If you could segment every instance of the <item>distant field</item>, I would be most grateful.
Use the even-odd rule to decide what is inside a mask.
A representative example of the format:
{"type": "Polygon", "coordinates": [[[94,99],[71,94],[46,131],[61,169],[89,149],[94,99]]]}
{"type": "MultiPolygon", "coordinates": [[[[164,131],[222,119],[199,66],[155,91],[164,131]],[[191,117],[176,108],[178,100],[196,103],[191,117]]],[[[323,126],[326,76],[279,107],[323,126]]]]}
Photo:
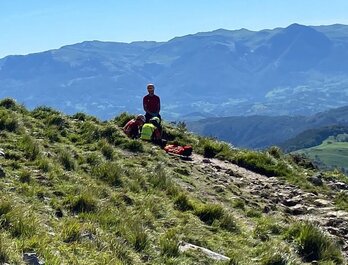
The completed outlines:
{"type": "Polygon", "coordinates": [[[327,140],[320,145],[306,149],[299,150],[298,152],[303,153],[315,161],[319,163],[319,166],[324,167],[343,169],[347,174],[348,170],[348,142],[339,142],[327,140]]]}

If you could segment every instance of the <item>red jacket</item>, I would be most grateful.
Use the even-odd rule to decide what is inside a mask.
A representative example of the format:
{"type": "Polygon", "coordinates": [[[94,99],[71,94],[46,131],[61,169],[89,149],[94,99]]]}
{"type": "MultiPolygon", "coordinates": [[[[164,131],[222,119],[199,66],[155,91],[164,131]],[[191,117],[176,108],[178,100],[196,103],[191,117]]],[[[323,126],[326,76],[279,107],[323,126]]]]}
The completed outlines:
{"type": "Polygon", "coordinates": [[[160,111],[160,98],[156,95],[151,95],[153,96],[147,95],[143,98],[143,105],[144,111],[151,114],[152,113],[156,113],[157,115],[160,111]]]}

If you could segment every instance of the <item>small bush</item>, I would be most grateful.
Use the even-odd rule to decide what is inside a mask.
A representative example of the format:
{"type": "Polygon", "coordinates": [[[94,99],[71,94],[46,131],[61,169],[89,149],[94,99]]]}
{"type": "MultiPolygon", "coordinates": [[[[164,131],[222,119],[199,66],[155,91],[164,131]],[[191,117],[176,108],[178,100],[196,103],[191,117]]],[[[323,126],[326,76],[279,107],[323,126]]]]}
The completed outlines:
{"type": "Polygon", "coordinates": [[[337,205],[339,209],[343,210],[348,211],[348,192],[341,191],[336,197],[334,201],[336,205],[337,205]]]}
{"type": "Polygon", "coordinates": [[[31,181],[31,175],[29,171],[25,170],[23,171],[21,171],[19,175],[19,181],[23,183],[30,183],[31,181]]]}
{"type": "Polygon", "coordinates": [[[128,150],[132,152],[142,152],[144,151],[144,147],[142,142],[138,140],[130,140],[122,144],[122,146],[123,148],[128,150]]]}
{"type": "Polygon", "coordinates": [[[175,198],[174,202],[175,208],[181,211],[189,211],[194,209],[193,203],[191,202],[186,194],[182,193],[181,193],[175,198]]]}
{"type": "MultiPolygon", "coordinates": [[[[11,211],[13,207],[12,208],[12,204],[8,201],[3,199],[0,199],[0,219],[5,215],[11,211]]],[[[0,220],[0,224],[1,226],[1,222],[0,220]]]]}
{"type": "Polygon", "coordinates": [[[114,118],[115,123],[120,127],[124,127],[128,121],[136,117],[134,116],[136,115],[132,115],[125,112],[122,113],[118,116],[114,118]]]}
{"type": "Polygon", "coordinates": [[[44,106],[40,106],[36,108],[31,112],[32,116],[38,119],[45,119],[52,115],[59,115],[60,113],[52,108],[50,107],[44,106]]]}
{"type": "Polygon", "coordinates": [[[160,238],[160,242],[161,254],[168,257],[174,257],[178,256],[179,252],[179,247],[178,240],[176,236],[176,234],[174,230],[169,230],[165,235],[160,238]]]}
{"type": "Polygon", "coordinates": [[[106,138],[107,141],[112,144],[116,142],[117,138],[121,137],[120,133],[116,127],[112,125],[108,125],[100,131],[101,137],[106,138]]]}
{"type": "Polygon", "coordinates": [[[3,108],[15,110],[17,108],[17,104],[15,100],[10,98],[6,98],[0,101],[0,107],[4,107],[3,108]]]}
{"type": "Polygon", "coordinates": [[[98,178],[114,186],[121,186],[122,184],[122,175],[124,174],[124,170],[118,165],[114,163],[110,162],[107,162],[96,166],[93,170],[93,174],[98,178]]]}
{"type": "Polygon", "coordinates": [[[113,147],[104,140],[103,139],[100,143],[100,148],[101,152],[104,156],[106,159],[111,160],[112,160],[114,155],[114,151],[113,147]]]}
{"type": "Polygon", "coordinates": [[[128,238],[134,247],[135,250],[137,251],[141,251],[145,249],[148,244],[148,241],[149,239],[146,231],[140,220],[136,220],[138,221],[134,221],[130,222],[129,226],[130,230],[129,229],[130,233],[128,237],[128,238]]]}
{"type": "Polygon", "coordinates": [[[0,110],[0,130],[6,130],[10,132],[14,132],[18,131],[19,127],[19,123],[17,118],[14,114],[10,113],[7,111],[0,110]]]}
{"type": "Polygon", "coordinates": [[[203,148],[204,151],[203,152],[204,157],[209,158],[213,158],[222,150],[220,146],[217,144],[211,143],[207,143],[209,144],[205,144],[203,148]]]}
{"type": "Polygon", "coordinates": [[[20,142],[20,145],[23,151],[24,151],[24,155],[27,159],[31,160],[35,160],[40,154],[41,151],[38,142],[34,140],[31,136],[27,135],[25,135],[20,142]]]}
{"type": "Polygon", "coordinates": [[[19,208],[14,208],[12,211],[7,214],[6,215],[7,220],[8,224],[8,228],[10,233],[13,237],[21,238],[22,237],[29,237],[33,236],[36,232],[36,227],[37,229],[38,225],[36,218],[33,217],[35,216],[30,215],[29,212],[19,208]]]}
{"type": "Polygon", "coordinates": [[[276,158],[281,158],[279,157],[283,156],[283,152],[282,151],[279,147],[275,146],[271,146],[267,151],[270,155],[276,158]]]}
{"type": "Polygon", "coordinates": [[[77,220],[73,219],[69,219],[71,220],[66,221],[63,226],[62,228],[61,235],[63,242],[68,243],[74,242],[79,240],[82,230],[80,223],[77,220]]]}
{"type": "Polygon", "coordinates": [[[75,159],[74,159],[69,151],[61,149],[58,153],[58,160],[62,166],[63,166],[65,170],[72,171],[70,170],[75,170],[76,166],[76,164],[75,159]]]}
{"type": "Polygon", "coordinates": [[[9,261],[9,254],[8,247],[5,243],[5,241],[2,235],[0,235],[0,264],[8,263],[9,261]]]}
{"type": "Polygon", "coordinates": [[[220,219],[219,226],[224,229],[230,232],[238,232],[239,230],[238,226],[237,225],[234,217],[229,213],[224,213],[222,217],[220,219]]]}
{"type": "Polygon", "coordinates": [[[44,158],[41,158],[37,160],[37,164],[38,168],[44,172],[49,172],[51,170],[52,166],[52,162],[47,158],[43,157],[44,158]]]}
{"type": "Polygon", "coordinates": [[[52,128],[47,128],[45,131],[45,135],[49,140],[52,143],[56,142],[60,142],[60,135],[58,131],[56,129],[52,128]]]}
{"type": "Polygon", "coordinates": [[[209,225],[210,225],[216,220],[218,220],[223,217],[224,213],[224,209],[219,205],[213,204],[207,204],[199,207],[195,210],[195,214],[200,218],[200,220],[209,225]]]}
{"type": "Polygon", "coordinates": [[[91,194],[85,193],[82,194],[76,197],[71,198],[70,197],[66,203],[69,205],[69,209],[75,214],[85,212],[94,212],[97,208],[97,203],[96,201],[91,194]]]}
{"type": "Polygon", "coordinates": [[[287,256],[283,253],[277,252],[273,253],[266,253],[263,257],[261,261],[261,265],[287,265],[289,264],[289,260],[287,256]]]}
{"type": "Polygon", "coordinates": [[[66,127],[67,123],[67,122],[64,117],[63,117],[59,114],[54,114],[48,117],[48,125],[53,125],[57,127],[57,128],[61,130],[62,129],[66,127]]]}
{"type": "Polygon", "coordinates": [[[76,119],[80,121],[85,121],[87,119],[87,115],[85,113],[79,112],[75,114],[71,117],[74,119],[76,119]]]}

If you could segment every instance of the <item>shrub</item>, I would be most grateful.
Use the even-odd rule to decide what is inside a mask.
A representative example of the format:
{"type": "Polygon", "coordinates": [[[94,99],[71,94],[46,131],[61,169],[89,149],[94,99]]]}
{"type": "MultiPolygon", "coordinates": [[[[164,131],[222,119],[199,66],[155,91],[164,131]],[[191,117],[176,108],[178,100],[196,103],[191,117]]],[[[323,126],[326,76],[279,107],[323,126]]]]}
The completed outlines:
{"type": "Polygon", "coordinates": [[[142,152],[144,151],[144,147],[142,142],[138,140],[130,140],[126,142],[122,145],[123,148],[133,152],[142,152]]]}
{"type": "Polygon", "coordinates": [[[16,116],[13,114],[3,110],[0,110],[0,130],[6,130],[10,132],[14,132],[18,131],[19,127],[19,124],[16,116]]]}
{"type": "Polygon", "coordinates": [[[327,236],[316,226],[308,222],[296,224],[291,227],[287,233],[287,237],[295,242],[297,246],[299,253],[305,262],[310,262],[315,260],[322,261],[332,261],[336,264],[343,264],[343,258],[340,250],[338,246],[332,242],[332,240],[327,236]]]}
{"type": "Polygon", "coordinates": [[[76,197],[74,197],[68,198],[68,201],[66,202],[69,206],[69,208],[73,213],[90,212],[94,212],[97,208],[97,203],[96,201],[91,194],[85,193],[83,193],[76,197]]]}
{"type": "Polygon", "coordinates": [[[103,139],[100,143],[100,148],[101,152],[104,156],[106,159],[111,160],[113,159],[114,151],[113,147],[104,140],[103,139]]]}
{"type": "Polygon", "coordinates": [[[182,193],[181,193],[175,198],[174,202],[175,208],[181,211],[189,211],[194,209],[193,203],[191,202],[186,194],[182,193]]]}
{"type": "Polygon", "coordinates": [[[33,217],[35,216],[30,215],[29,212],[25,211],[19,208],[15,208],[7,214],[6,215],[8,226],[9,231],[12,236],[20,238],[21,237],[30,237],[34,235],[36,233],[36,229],[38,225],[36,218],[33,217]]]}
{"type": "Polygon", "coordinates": [[[280,158],[283,154],[282,150],[279,147],[275,146],[271,146],[271,147],[267,149],[267,152],[272,156],[276,158],[280,158]]]}
{"type": "Polygon", "coordinates": [[[73,119],[76,119],[80,121],[85,121],[87,117],[87,115],[85,113],[79,112],[77,113],[76,113],[73,115],[72,116],[73,119]]]}
{"type": "Polygon", "coordinates": [[[213,158],[221,151],[221,147],[219,145],[211,143],[208,143],[204,145],[203,150],[204,150],[203,153],[204,157],[209,158],[213,158]]]}
{"type": "MultiPolygon", "coordinates": [[[[12,210],[12,205],[9,201],[2,199],[0,201],[0,218],[1,218],[12,210]]],[[[1,221],[0,224],[1,226],[1,221]]]]}
{"type": "Polygon", "coordinates": [[[61,116],[63,115],[58,114],[54,114],[48,117],[48,125],[53,125],[57,127],[57,128],[61,130],[62,129],[67,126],[67,121],[61,116]]]}
{"type": "Polygon", "coordinates": [[[110,162],[107,162],[96,166],[93,170],[93,174],[98,178],[114,186],[121,186],[122,184],[122,180],[121,176],[124,174],[124,170],[118,165],[114,163],[110,162]]]}
{"type": "Polygon", "coordinates": [[[120,134],[116,127],[112,125],[107,125],[106,127],[102,129],[100,133],[101,135],[101,137],[106,138],[106,140],[110,143],[115,143],[116,139],[120,137],[120,134]]]}
{"type": "Polygon", "coordinates": [[[222,217],[220,219],[219,226],[224,229],[230,232],[238,232],[239,230],[239,229],[236,223],[235,218],[231,215],[233,214],[228,213],[224,213],[222,217]]]}
{"type": "Polygon", "coordinates": [[[9,254],[8,247],[5,243],[5,241],[2,235],[0,235],[0,264],[4,264],[9,262],[9,254]]]}
{"type": "Polygon", "coordinates": [[[76,164],[75,159],[74,159],[69,151],[61,149],[58,153],[58,160],[62,166],[63,166],[65,170],[72,171],[70,170],[75,170],[76,166],[76,164]]]}
{"type": "Polygon", "coordinates": [[[146,231],[143,225],[141,220],[133,220],[129,222],[127,222],[127,224],[128,228],[126,233],[126,237],[130,242],[133,246],[136,251],[141,251],[145,249],[148,244],[149,239],[146,231]]]}
{"type": "Polygon", "coordinates": [[[244,151],[240,151],[233,157],[231,159],[232,162],[238,165],[246,168],[257,173],[265,175],[270,177],[275,176],[287,176],[292,173],[288,166],[284,162],[275,160],[270,157],[266,154],[259,152],[244,151]]]}
{"type": "Polygon", "coordinates": [[[261,261],[261,265],[287,265],[289,264],[289,260],[287,256],[283,253],[279,252],[272,253],[268,252],[263,257],[261,261]]]}
{"type": "Polygon", "coordinates": [[[61,235],[63,242],[70,243],[76,241],[78,241],[80,238],[81,231],[82,229],[80,223],[75,219],[68,219],[64,224],[62,228],[61,235]]]}
{"type": "Polygon", "coordinates": [[[175,257],[178,256],[179,252],[179,247],[178,240],[176,236],[176,234],[174,230],[169,230],[165,235],[160,238],[160,242],[161,254],[165,256],[171,257],[175,257]]]}
{"type": "Polygon", "coordinates": [[[31,175],[29,171],[25,170],[23,171],[21,171],[19,175],[19,181],[23,183],[30,183],[31,181],[31,175]]]}
{"type": "Polygon", "coordinates": [[[56,129],[52,128],[47,128],[45,131],[45,135],[49,140],[52,143],[56,142],[60,142],[60,135],[58,131],[56,129]]]}
{"type": "Polygon", "coordinates": [[[44,106],[40,106],[36,108],[31,112],[33,117],[37,118],[38,119],[45,119],[54,114],[55,115],[59,115],[59,112],[50,107],[44,106]]]}
{"type": "Polygon", "coordinates": [[[49,172],[51,170],[52,166],[52,162],[47,158],[43,157],[44,158],[41,158],[37,160],[37,164],[38,168],[44,172],[49,172]]]}
{"type": "Polygon", "coordinates": [[[348,211],[348,192],[341,191],[336,197],[334,201],[336,205],[337,205],[339,209],[343,210],[348,211]]]}
{"type": "Polygon", "coordinates": [[[212,204],[207,204],[199,207],[195,210],[195,214],[200,218],[200,220],[209,225],[211,225],[215,220],[219,220],[224,214],[224,210],[220,205],[212,204]]]}
{"type": "Polygon", "coordinates": [[[11,109],[15,110],[17,106],[17,104],[15,100],[10,98],[6,98],[0,101],[0,107],[6,108],[7,109],[11,109]]]}
{"type": "Polygon", "coordinates": [[[26,135],[21,139],[20,144],[21,147],[24,152],[24,156],[28,159],[31,160],[35,160],[39,155],[41,151],[40,152],[40,147],[37,141],[34,140],[31,136],[27,135],[26,135]]]}
{"type": "Polygon", "coordinates": [[[129,114],[125,112],[122,113],[118,116],[114,118],[115,123],[120,127],[121,127],[125,126],[128,121],[136,117],[134,116],[136,115],[129,114]]]}

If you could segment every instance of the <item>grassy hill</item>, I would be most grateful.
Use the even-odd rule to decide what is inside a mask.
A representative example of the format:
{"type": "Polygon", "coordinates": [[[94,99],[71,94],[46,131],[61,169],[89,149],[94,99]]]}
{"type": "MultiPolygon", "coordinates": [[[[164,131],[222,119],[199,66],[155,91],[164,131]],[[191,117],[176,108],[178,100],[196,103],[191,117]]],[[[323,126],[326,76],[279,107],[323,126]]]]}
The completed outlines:
{"type": "Polygon", "coordinates": [[[304,154],[313,160],[319,167],[324,168],[336,168],[344,172],[348,173],[348,141],[336,141],[341,135],[335,136],[337,137],[332,136],[325,140],[319,145],[309,148],[297,151],[304,154]]]}
{"type": "Polygon", "coordinates": [[[322,173],[322,184],[314,184],[312,176],[318,172],[298,156],[283,155],[279,149],[273,148],[263,152],[236,149],[225,143],[187,133],[183,125],[164,125],[169,142],[192,145],[195,153],[190,161],[167,155],[162,149],[149,143],[127,138],[119,128],[132,116],[125,113],[108,121],[102,121],[82,113],[68,116],[47,107],[39,107],[30,112],[10,99],[5,99],[0,102],[0,221],[0,263],[21,264],[30,256],[43,261],[47,264],[181,264],[304,264],[316,260],[323,264],[345,264],[347,241],[344,233],[348,218],[341,214],[334,219],[331,214],[348,213],[348,195],[331,186],[348,182],[343,175],[334,172],[322,173]],[[203,251],[183,249],[188,243],[226,256],[227,260],[219,260],[203,251]],[[326,208],[314,207],[315,199],[331,200],[330,216],[326,208]],[[306,214],[315,223],[301,221],[306,214]],[[339,223],[328,222],[338,219],[339,223]]]}

